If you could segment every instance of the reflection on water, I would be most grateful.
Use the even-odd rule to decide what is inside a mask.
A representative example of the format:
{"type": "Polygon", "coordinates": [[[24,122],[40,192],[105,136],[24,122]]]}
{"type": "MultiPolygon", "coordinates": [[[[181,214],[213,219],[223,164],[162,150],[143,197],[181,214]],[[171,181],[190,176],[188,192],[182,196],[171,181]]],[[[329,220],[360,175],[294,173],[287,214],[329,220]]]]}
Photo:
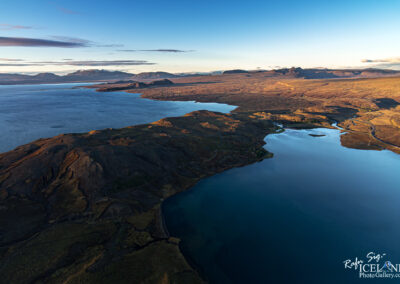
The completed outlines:
{"type": "Polygon", "coordinates": [[[190,190],[168,199],[163,206],[168,229],[172,235],[182,239],[181,247],[186,255],[212,283],[359,283],[382,283],[375,280],[358,279],[357,271],[344,269],[344,260],[364,257],[368,252],[385,253],[392,263],[400,263],[400,228],[398,224],[400,216],[400,156],[388,151],[369,151],[344,148],[340,144],[340,134],[338,130],[326,129],[288,130],[280,134],[268,135],[266,149],[274,153],[274,157],[249,166],[233,169],[203,180],[190,190]],[[308,134],[326,135],[314,138],[308,134]]]}
{"type": "Polygon", "coordinates": [[[94,129],[117,128],[138,124],[147,123],[169,116],[180,116],[192,111],[204,109],[212,111],[228,112],[236,108],[225,104],[185,102],[166,102],[141,99],[138,94],[130,94],[122,92],[115,92],[101,93],[91,89],[73,88],[79,86],[88,84],[58,84],[56,85],[34,85],[0,86],[0,152],[8,151],[19,145],[27,143],[40,138],[50,137],[63,133],[70,133],[87,132],[94,129]]]}

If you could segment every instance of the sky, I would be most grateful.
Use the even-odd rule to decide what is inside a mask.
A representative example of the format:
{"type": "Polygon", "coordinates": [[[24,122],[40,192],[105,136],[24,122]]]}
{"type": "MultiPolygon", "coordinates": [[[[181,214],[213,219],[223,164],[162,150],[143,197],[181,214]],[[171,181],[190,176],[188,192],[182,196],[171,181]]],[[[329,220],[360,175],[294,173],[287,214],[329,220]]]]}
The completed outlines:
{"type": "Polygon", "coordinates": [[[400,0],[294,1],[285,0],[241,1],[195,0],[189,1],[81,0],[0,0],[0,73],[28,73],[47,72],[66,73],[81,69],[104,69],[125,71],[135,73],[153,71],[182,72],[202,72],[232,69],[270,69],[286,67],[368,68],[372,67],[400,69],[400,0]]]}

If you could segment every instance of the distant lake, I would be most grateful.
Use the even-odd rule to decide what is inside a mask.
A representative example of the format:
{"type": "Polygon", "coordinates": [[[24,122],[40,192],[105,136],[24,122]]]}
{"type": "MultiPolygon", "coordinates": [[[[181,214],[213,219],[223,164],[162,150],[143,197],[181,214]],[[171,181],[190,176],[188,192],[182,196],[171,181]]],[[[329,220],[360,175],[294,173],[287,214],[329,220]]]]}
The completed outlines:
{"type": "Polygon", "coordinates": [[[191,189],[168,199],[163,206],[167,227],[171,235],[181,238],[181,247],[188,258],[211,283],[340,283],[397,283],[396,280],[359,279],[357,270],[344,269],[344,260],[365,259],[368,252],[385,253],[384,261],[389,260],[394,264],[400,263],[400,156],[388,151],[371,151],[350,149],[340,146],[340,131],[327,129],[309,130],[287,130],[282,133],[267,136],[265,148],[274,153],[274,157],[252,165],[233,169],[203,180],[191,189]],[[308,134],[324,134],[324,137],[312,137],[308,134]]]}
{"type": "Polygon", "coordinates": [[[140,98],[139,94],[132,94],[124,92],[97,92],[93,89],[76,88],[86,84],[50,84],[48,85],[24,85],[0,86],[0,152],[8,151],[20,145],[28,143],[36,139],[50,137],[64,133],[76,133],[107,128],[119,128],[138,124],[149,123],[165,117],[180,116],[195,110],[206,110],[224,112],[229,112],[236,107],[224,104],[210,103],[154,101],[140,98]]]}

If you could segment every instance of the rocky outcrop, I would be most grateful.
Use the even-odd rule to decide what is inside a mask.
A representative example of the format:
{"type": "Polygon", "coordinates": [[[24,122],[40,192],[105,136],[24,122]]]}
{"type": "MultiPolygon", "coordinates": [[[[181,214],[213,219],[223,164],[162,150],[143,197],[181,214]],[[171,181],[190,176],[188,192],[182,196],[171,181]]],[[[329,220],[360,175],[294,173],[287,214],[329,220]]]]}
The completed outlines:
{"type": "Polygon", "coordinates": [[[153,87],[158,87],[169,86],[174,84],[173,82],[167,79],[162,79],[164,80],[158,80],[147,83],[142,82],[130,81],[125,82],[123,81],[119,81],[119,82],[96,85],[88,86],[91,88],[96,88],[98,92],[99,90],[100,92],[119,91],[124,90],[141,89],[153,87]]]}
{"type": "Polygon", "coordinates": [[[229,70],[223,71],[222,75],[223,73],[223,75],[234,74],[238,74],[249,73],[249,71],[239,69],[235,69],[233,70],[229,70]]]}

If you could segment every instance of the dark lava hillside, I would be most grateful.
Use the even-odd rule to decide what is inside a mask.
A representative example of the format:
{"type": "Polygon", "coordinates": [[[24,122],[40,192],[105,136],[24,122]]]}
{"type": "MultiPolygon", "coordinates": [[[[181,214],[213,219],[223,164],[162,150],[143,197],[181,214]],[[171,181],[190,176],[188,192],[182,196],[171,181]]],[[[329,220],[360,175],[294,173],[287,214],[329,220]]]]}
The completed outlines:
{"type": "Polygon", "coordinates": [[[163,226],[160,205],[165,198],[193,186],[199,179],[237,166],[241,166],[261,160],[270,154],[263,149],[265,135],[277,128],[267,120],[252,119],[243,115],[229,115],[204,111],[197,111],[181,117],[163,119],[154,123],[119,129],[110,129],[82,134],[71,134],[38,140],[0,155],[0,273],[5,283],[119,283],[127,280],[131,283],[163,283],[168,280],[174,283],[199,283],[203,281],[189,265],[181,254],[178,246],[179,240],[169,237],[163,226]]]}

